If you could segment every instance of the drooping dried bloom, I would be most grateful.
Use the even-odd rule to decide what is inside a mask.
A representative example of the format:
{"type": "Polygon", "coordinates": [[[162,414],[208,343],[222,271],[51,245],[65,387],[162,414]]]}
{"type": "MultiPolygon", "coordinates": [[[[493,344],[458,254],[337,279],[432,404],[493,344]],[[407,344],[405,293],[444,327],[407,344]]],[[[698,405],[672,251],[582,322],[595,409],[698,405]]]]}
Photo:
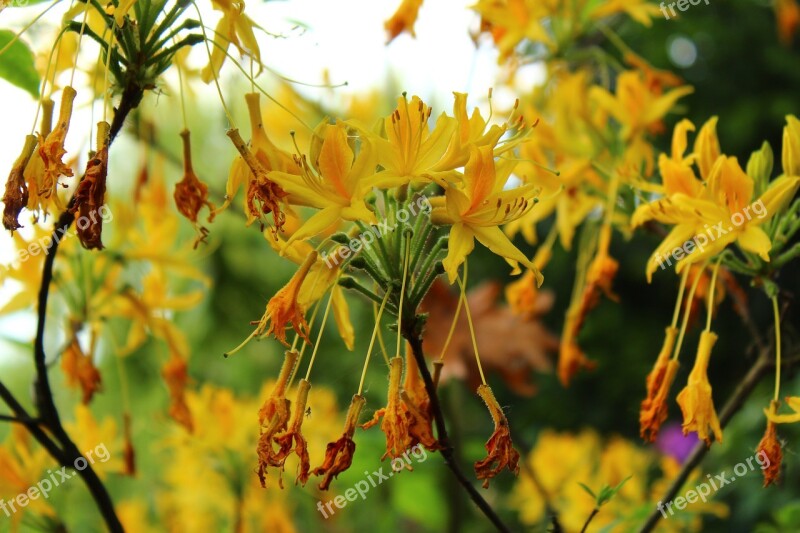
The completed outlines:
{"type": "Polygon", "coordinates": [[[585,317],[578,316],[579,308],[570,308],[567,312],[560,345],[558,364],[558,375],[561,382],[564,386],[568,386],[572,378],[581,368],[592,369],[596,366],[595,362],[587,358],[577,342],[577,337],[585,317]]]}
{"type": "Polygon", "coordinates": [[[182,180],[175,185],[174,198],[178,211],[185,217],[196,225],[199,211],[203,206],[207,206],[210,212],[208,220],[210,223],[214,217],[214,205],[208,201],[208,189],[207,185],[200,181],[193,169],[191,152],[190,133],[188,130],[183,130],[180,134],[182,139],[183,147],[184,174],[182,180]]]}
{"type": "Polygon", "coordinates": [[[251,339],[257,336],[264,337],[272,335],[279,341],[287,346],[286,335],[286,329],[290,324],[296,333],[308,342],[309,326],[305,318],[305,310],[299,302],[298,297],[301,287],[318,255],[316,251],[312,251],[288,283],[273,296],[267,304],[265,313],[259,321],[250,324],[257,326],[253,333],[239,346],[227,354],[231,355],[240,349],[251,339]]]}
{"type": "Polygon", "coordinates": [[[376,411],[370,421],[361,426],[364,430],[377,424],[382,416],[381,428],[386,437],[386,452],[382,455],[382,460],[388,457],[394,458],[401,457],[411,445],[411,438],[409,434],[409,420],[407,410],[400,396],[400,386],[402,378],[403,358],[398,356],[393,358],[390,362],[388,397],[386,407],[376,411]]]}
{"type": "Polygon", "coordinates": [[[95,366],[93,362],[91,353],[85,354],[82,350],[78,342],[77,337],[73,336],[72,340],[62,354],[61,359],[61,366],[67,379],[67,384],[72,387],[80,386],[82,393],[82,401],[84,405],[88,405],[91,401],[95,393],[102,389],[102,379],[99,371],[95,366]]]}
{"type": "Polygon", "coordinates": [[[564,386],[568,386],[573,376],[582,368],[592,370],[596,363],[586,358],[577,342],[577,338],[584,322],[590,311],[596,307],[599,302],[601,292],[614,302],[618,298],[611,290],[613,281],[618,269],[618,262],[603,251],[604,247],[600,245],[600,251],[589,266],[586,275],[586,282],[577,306],[571,306],[567,313],[565,326],[562,335],[558,366],[558,376],[564,386]]]}
{"type": "Polygon", "coordinates": [[[677,334],[677,328],[671,326],[666,329],[665,338],[660,352],[653,368],[646,378],[647,396],[641,403],[639,421],[640,419],[640,437],[647,442],[655,442],[659,429],[667,417],[667,397],[679,365],[677,361],[671,358],[677,334]]]}
{"type": "MultiPolygon", "coordinates": [[[[762,461],[767,461],[766,466],[762,464],[764,479],[763,487],[766,487],[778,481],[780,476],[780,470],[782,459],[782,453],[781,444],[777,436],[776,427],[776,423],[768,418],[766,431],[758,445],[756,454],[762,461]]],[[[770,404],[768,415],[776,416],[779,402],[773,399],[770,404]]]]}
{"type": "Polygon", "coordinates": [[[94,156],[88,163],[84,177],[77,187],[75,194],[75,202],[71,210],[72,214],[77,214],[79,218],[76,224],[78,237],[83,246],[88,249],[104,249],[101,238],[103,219],[100,215],[100,210],[104,203],[108,165],[108,150],[110,125],[106,122],[99,122],[97,126],[97,150],[94,156]]]}
{"type": "Polygon", "coordinates": [[[6,184],[5,192],[2,200],[4,205],[3,218],[3,225],[8,231],[13,231],[22,227],[18,222],[18,218],[22,208],[28,205],[29,192],[24,177],[24,170],[33,154],[36,147],[37,141],[36,137],[32,135],[27,135],[22,152],[16,160],[8,177],[6,184]]]}
{"type": "Polygon", "coordinates": [[[488,453],[486,458],[475,462],[474,467],[478,479],[484,479],[483,488],[488,488],[490,479],[494,478],[502,469],[507,468],[516,475],[519,473],[519,454],[513,447],[508,422],[490,387],[483,384],[478,387],[478,395],[483,399],[489,410],[495,425],[494,431],[485,446],[488,453]]]}
{"type": "Polygon", "coordinates": [[[703,331],[699,343],[695,364],[689,376],[687,386],[678,394],[677,401],[681,408],[683,415],[683,431],[685,435],[694,430],[710,447],[711,441],[709,429],[713,432],[714,437],[718,442],[722,442],[722,430],[712,401],[712,389],[707,377],[707,368],[712,348],[718,336],[710,331],[703,331]]]}
{"type": "Polygon", "coordinates": [[[171,404],[169,410],[169,415],[177,422],[182,425],[191,433],[194,429],[192,416],[186,401],[185,390],[190,380],[188,373],[188,366],[186,361],[177,355],[173,354],[162,369],[162,375],[167,385],[171,400],[171,404]]]}
{"type": "Polygon", "coordinates": [[[347,413],[343,434],[337,441],[328,443],[325,457],[321,466],[314,469],[312,473],[316,476],[325,475],[319,486],[319,490],[328,490],[333,479],[350,467],[356,447],[355,443],[352,438],[356,428],[359,416],[366,402],[365,398],[360,395],[354,395],[347,413]]]}
{"type": "MultiPolygon", "coordinates": [[[[299,382],[292,419],[287,431],[275,437],[274,441],[279,447],[276,458],[281,462],[281,467],[283,471],[283,463],[293,450],[299,458],[298,471],[296,481],[304,486],[307,482],[310,474],[310,459],[306,440],[302,434],[302,424],[304,419],[310,385],[307,380],[303,379],[299,382]]],[[[282,488],[282,479],[279,482],[282,488]]]]}
{"type": "MultiPolygon", "coordinates": [[[[409,433],[411,437],[410,447],[421,444],[431,451],[443,449],[433,433],[433,414],[431,409],[430,400],[414,356],[406,356],[406,373],[401,397],[408,412],[409,424],[409,433]]],[[[436,361],[434,365],[434,384],[436,384],[441,371],[441,362],[436,361]]]]}
{"type": "MultiPolygon", "coordinates": [[[[277,382],[270,395],[265,401],[259,412],[259,421],[260,437],[257,445],[258,467],[258,475],[262,487],[266,487],[266,479],[267,467],[282,467],[285,456],[281,457],[275,450],[273,446],[273,438],[281,432],[286,431],[290,415],[290,401],[285,397],[286,389],[299,354],[294,351],[287,351],[277,382]]],[[[278,481],[282,488],[282,479],[278,481]]]]}
{"type": "Polygon", "coordinates": [[[285,222],[285,215],[280,209],[279,202],[288,195],[279,185],[267,177],[268,172],[248,148],[246,144],[242,139],[237,129],[230,129],[227,134],[249,168],[251,172],[246,190],[246,197],[247,215],[254,219],[272,213],[275,233],[280,232],[285,222]]]}
{"type": "Polygon", "coordinates": [[[64,143],[70,123],[76,91],[72,87],[68,86],[63,89],[60,105],[58,121],[54,129],[45,137],[40,134],[39,139],[39,152],[44,166],[39,193],[42,197],[48,198],[55,193],[58,183],[58,178],[62,176],[71,177],[73,173],[72,169],[61,161],[65,153],[64,143]]]}

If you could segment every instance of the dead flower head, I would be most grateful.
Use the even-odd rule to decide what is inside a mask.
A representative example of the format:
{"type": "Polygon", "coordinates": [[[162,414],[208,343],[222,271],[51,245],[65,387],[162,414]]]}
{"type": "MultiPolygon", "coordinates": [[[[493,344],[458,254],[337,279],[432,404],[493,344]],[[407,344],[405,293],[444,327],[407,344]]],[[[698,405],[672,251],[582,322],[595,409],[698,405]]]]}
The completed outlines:
{"type": "Polygon", "coordinates": [[[506,467],[517,476],[520,468],[518,464],[520,455],[513,447],[508,422],[490,387],[483,384],[478,387],[478,394],[486,404],[494,421],[495,429],[485,446],[488,453],[487,458],[475,462],[474,467],[478,479],[484,479],[483,488],[488,488],[490,480],[506,467]]]}
{"type": "Polygon", "coordinates": [[[342,436],[335,442],[328,443],[323,464],[312,471],[315,476],[325,475],[319,486],[319,490],[328,490],[333,479],[350,467],[356,447],[355,443],[352,438],[356,428],[359,416],[366,402],[365,398],[360,395],[354,395],[348,411],[342,436]]]}

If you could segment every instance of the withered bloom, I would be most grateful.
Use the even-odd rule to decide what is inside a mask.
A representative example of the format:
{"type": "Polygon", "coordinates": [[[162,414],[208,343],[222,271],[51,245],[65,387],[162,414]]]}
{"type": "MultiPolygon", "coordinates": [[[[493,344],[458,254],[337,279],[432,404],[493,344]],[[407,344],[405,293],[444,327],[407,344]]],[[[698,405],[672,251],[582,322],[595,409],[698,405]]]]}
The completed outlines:
{"type": "MultiPolygon", "coordinates": [[[[274,441],[279,447],[276,457],[281,464],[283,470],[283,463],[293,450],[299,458],[298,473],[296,480],[304,486],[307,482],[310,474],[310,460],[307,446],[307,442],[302,434],[302,424],[304,419],[310,385],[307,380],[303,379],[299,382],[292,419],[288,430],[282,434],[275,437],[274,441]]],[[[283,481],[279,477],[281,486],[283,481]]]]}
{"type": "Polygon", "coordinates": [[[347,413],[343,434],[338,440],[327,444],[325,458],[322,465],[314,469],[312,473],[316,476],[325,475],[319,486],[319,490],[328,490],[331,482],[342,472],[348,469],[351,465],[356,446],[352,438],[356,428],[359,416],[366,402],[365,398],[360,395],[354,395],[347,413]]]}
{"type": "Polygon", "coordinates": [[[95,366],[93,362],[91,353],[85,354],[82,350],[76,336],[73,335],[71,342],[64,351],[61,356],[61,367],[64,372],[67,379],[67,384],[72,387],[80,386],[82,393],[82,403],[87,406],[91,401],[95,393],[102,390],[102,379],[99,371],[95,366]]]}
{"type": "Polygon", "coordinates": [[[299,354],[294,351],[287,351],[275,386],[259,411],[259,423],[260,437],[257,445],[258,467],[258,476],[262,487],[267,487],[265,478],[268,467],[282,467],[285,455],[282,459],[273,447],[273,438],[278,434],[286,430],[290,415],[291,402],[285,396],[291,374],[299,354]]]}
{"type": "Polygon", "coordinates": [[[299,293],[303,283],[316,260],[318,254],[313,250],[287,284],[282,288],[268,301],[265,312],[261,319],[256,322],[250,322],[257,327],[246,340],[234,349],[227,352],[226,356],[234,354],[255,337],[274,336],[276,340],[287,346],[286,329],[290,324],[296,333],[305,340],[310,343],[308,336],[309,326],[305,318],[305,310],[298,300],[299,293]]]}
{"type": "Polygon", "coordinates": [[[39,195],[46,198],[51,196],[55,191],[58,184],[58,178],[62,176],[71,177],[73,173],[72,169],[61,161],[65,153],[64,142],[69,128],[76,92],[72,87],[68,86],[62,90],[58,121],[55,128],[45,137],[40,134],[39,139],[39,148],[38,152],[42,160],[44,167],[39,195]]]}
{"type": "MultiPolygon", "coordinates": [[[[200,181],[193,169],[191,151],[190,134],[189,130],[183,130],[180,134],[183,144],[184,175],[181,181],[176,184],[174,198],[178,211],[185,217],[196,225],[199,211],[203,206],[207,206],[210,212],[208,222],[212,221],[214,217],[214,205],[208,201],[208,186],[200,181]]],[[[204,228],[199,228],[204,238],[207,233],[204,228]]]]}
{"type": "Polygon", "coordinates": [[[382,460],[388,457],[394,458],[401,457],[411,445],[411,438],[409,434],[409,422],[407,410],[400,396],[400,387],[402,378],[403,358],[398,356],[391,359],[390,366],[387,406],[376,411],[372,419],[361,426],[364,430],[377,424],[382,416],[381,429],[386,437],[386,450],[382,457],[382,460]]]}
{"type": "Polygon", "coordinates": [[[193,421],[191,413],[186,402],[185,391],[190,379],[188,375],[188,366],[186,361],[177,355],[173,354],[164,366],[162,370],[162,375],[167,385],[171,400],[171,404],[169,410],[169,415],[177,422],[185,427],[190,433],[193,432],[193,421]]]}
{"type": "MultiPolygon", "coordinates": [[[[401,397],[408,411],[409,425],[409,433],[411,437],[410,447],[421,444],[431,451],[443,449],[433,434],[433,417],[429,397],[414,356],[406,357],[406,372],[404,384],[404,389],[401,393],[401,397]]],[[[436,361],[434,365],[434,383],[438,383],[438,378],[440,374],[441,362],[436,361]],[[440,369],[437,374],[436,368],[440,369]]]]}
{"type": "Polygon", "coordinates": [[[268,172],[261,163],[252,153],[242,139],[237,129],[230,129],[227,134],[251,171],[251,175],[246,190],[246,203],[249,216],[257,218],[272,212],[274,224],[274,229],[276,233],[281,230],[285,222],[285,215],[280,209],[279,203],[287,194],[279,185],[267,177],[268,172]]]}
{"type": "Polygon", "coordinates": [[[520,472],[518,463],[520,455],[513,447],[508,422],[490,387],[483,384],[478,387],[478,394],[486,404],[494,421],[495,429],[485,446],[488,453],[487,458],[475,462],[474,467],[478,479],[483,479],[483,488],[488,488],[490,479],[496,476],[502,469],[507,468],[516,475],[520,472]]]}
{"type": "Polygon", "coordinates": [[[594,259],[587,270],[585,286],[577,307],[571,306],[567,313],[566,322],[562,335],[558,366],[558,376],[564,386],[568,386],[575,373],[582,368],[593,369],[596,364],[587,358],[577,343],[577,339],[587,315],[598,304],[601,292],[613,301],[617,301],[617,297],[611,290],[613,281],[618,269],[618,262],[606,253],[601,251],[594,259]]]}
{"type": "MultiPolygon", "coordinates": [[[[768,462],[766,466],[762,465],[764,478],[763,488],[779,481],[782,458],[782,453],[781,444],[777,436],[776,427],[776,423],[768,419],[767,426],[765,433],[758,445],[756,455],[762,457],[762,461],[767,460],[768,462]]],[[[779,402],[773,399],[770,404],[768,415],[776,416],[779,402]]]]}
{"type": "Polygon", "coordinates": [[[667,397],[678,368],[679,363],[671,358],[678,330],[674,327],[668,327],[666,331],[665,338],[660,352],[653,368],[646,378],[647,396],[641,403],[640,410],[640,437],[647,442],[654,442],[661,426],[667,417],[667,397]]]}
{"type": "Polygon", "coordinates": [[[24,170],[34,152],[38,140],[32,135],[27,135],[22,152],[16,160],[8,177],[6,184],[5,192],[2,200],[4,205],[3,218],[3,225],[8,231],[13,231],[22,227],[18,222],[18,218],[22,208],[28,205],[29,192],[24,177],[24,170]]]}
{"type": "Polygon", "coordinates": [[[104,204],[108,166],[109,124],[105,122],[99,122],[97,126],[97,150],[94,156],[88,163],[84,177],[79,184],[75,193],[75,202],[71,210],[72,214],[77,214],[79,218],[76,224],[78,237],[82,245],[88,249],[104,249],[101,238],[103,219],[100,215],[100,209],[104,204]]]}

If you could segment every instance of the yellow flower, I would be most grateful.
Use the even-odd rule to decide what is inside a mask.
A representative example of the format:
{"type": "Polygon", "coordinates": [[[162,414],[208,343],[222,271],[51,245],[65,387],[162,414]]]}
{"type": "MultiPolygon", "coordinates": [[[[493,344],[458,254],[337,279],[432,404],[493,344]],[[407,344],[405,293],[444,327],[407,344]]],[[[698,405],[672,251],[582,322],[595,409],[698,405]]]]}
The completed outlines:
{"type": "Polygon", "coordinates": [[[596,7],[591,13],[591,18],[596,19],[606,17],[623,12],[627,14],[633,19],[645,26],[650,27],[652,23],[651,19],[655,16],[660,16],[660,11],[658,6],[645,0],[611,0],[601,3],[593,3],[596,7]]]}
{"type": "Polygon", "coordinates": [[[288,202],[293,205],[313,207],[320,210],[306,221],[286,242],[287,246],[296,240],[312,238],[342,219],[351,221],[358,220],[376,224],[376,218],[365,202],[365,197],[370,191],[373,184],[369,177],[374,175],[376,166],[375,151],[368,139],[363,139],[359,153],[355,156],[349,144],[345,123],[322,124],[317,130],[323,140],[321,144],[313,142],[309,161],[305,155],[298,162],[302,169],[300,175],[277,171],[269,172],[269,179],[274,180],[288,195],[288,202]]]}
{"type": "Polygon", "coordinates": [[[637,135],[647,132],[658,132],[661,127],[661,120],[674,106],[679,99],[693,92],[693,88],[688,86],[677,88],[663,94],[658,94],[646,85],[644,75],[638,71],[624,71],[617,79],[616,96],[599,86],[593,86],[590,91],[590,97],[613,116],[622,126],[622,137],[628,142],[637,135]]]}
{"type": "Polygon", "coordinates": [[[211,54],[210,63],[203,70],[201,76],[204,83],[209,83],[218,75],[226,57],[226,53],[231,43],[243,54],[249,54],[260,67],[261,63],[260,50],[252,28],[258,25],[244,13],[245,5],[243,0],[212,0],[213,8],[223,12],[223,16],[215,28],[213,43],[211,47],[211,54]]]}
{"type": "Polygon", "coordinates": [[[472,250],[476,239],[494,253],[503,257],[513,268],[515,273],[521,273],[519,263],[536,273],[537,285],[541,285],[542,277],[535,265],[508,239],[499,226],[523,215],[534,205],[534,186],[530,184],[515,189],[503,190],[515,163],[505,159],[496,165],[491,146],[476,147],[471,145],[469,159],[466,165],[463,180],[464,188],[448,187],[444,199],[432,198],[432,221],[437,224],[452,224],[449,235],[448,253],[443,263],[451,284],[455,281],[458,269],[472,250]]]}
{"type": "Polygon", "coordinates": [[[554,7],[550,4],[533,0],[479,0],[472,8],[481,15],[483,27],[491,31],[494,41],[500,53],[500,61],[507,59],[522,40],[529,40],[535,42],[540,42],[552,48],[556,45],[546,30],[544,24],[544,19],[554,7]]]}
{"type": "Polygon", "coordinates": [[[632,225],[636,227],[651,219],[675,226],[650,257],[647,266],[648,281],[661,260],[689,241],[694,240],[698,248],[677,262],[676,269],[679,273],[686,265],[696,263],[715,256],[731,243],[736,243],[742,250],[757,254],[767,262],[772,243],[762,227],[781,211],[800,186],[800,177],[793,175],[796,150],[795,143],[800,144],[800,128],[795,128],[792,117],[786,117],[789,124],[784,131],[784,174],[771,182],[766,191],[757,199],[753,199],[755,187],[754,180],[743,171],[736,158],[721,155],[715,131],[716,118],[710,119],[702,128],[695,143],[694,156],[704,182],[697,181],[692,170],[687,164],[690,158],[679,158],[678,152],[685,147],[685,131],[689,129],[689,124],[681,122],[676,128],[672,159],[661,158],[660,163],[666,197],[638,207],[632,218],[632,225]]]}
{"type": "Polygon", "coordinates": [[[640,437],[647,442],[654,442],[661,426],[667,417],[667,398],[679,366],[678,362],[671,357],[678,331],[676,327],[668,327],[662,347],[653,368],[646,378],[647,397],[641,402],[639,418],[640,422],[640,437]]]}
{"type": "Polygon", "coordinates": [[[712,399],[712,389],[707,377],[707,368],[712,348],[717,339],[717,335],[709,331],[702,331],[694,367],[690,373],[686,387],[678,394],[677,399],[683,414],[683,431],[685,435],[692,431],[696,432],[699,438],[703,439],[707,445],[711,445],[710,429],[717,442],[722,442],[722,431],[712,399]]]}
{"type": "Polygon", "coordinates": [[[417,18],[419,10],[424,0],[401,0],[400,5],[391,18],[385,21],[384,26],[388,33],[390,42],[404,31],[410,33],[412,37],[416,37],[414,30],[414,26],[417,18]]]}
{"type": "Polygon", "coordinates": [[[421,183],[426,184],[432,180],[442,178],[440,165],[457,126],[456,120],[442,113],[437,120],[433,130],[429,130],[428,123],[432,110],[418,96],[413,96],[410,103],[404,95],[397,99],[398,106],[391,115],[383,120],[386,138],[380,137],[354,122],[364,138],[373,142],[377,153],[377,162],[383,169],[370,180],[373,186],[381,188],[393,187],[410,183],[417,184],[421,183]]]}

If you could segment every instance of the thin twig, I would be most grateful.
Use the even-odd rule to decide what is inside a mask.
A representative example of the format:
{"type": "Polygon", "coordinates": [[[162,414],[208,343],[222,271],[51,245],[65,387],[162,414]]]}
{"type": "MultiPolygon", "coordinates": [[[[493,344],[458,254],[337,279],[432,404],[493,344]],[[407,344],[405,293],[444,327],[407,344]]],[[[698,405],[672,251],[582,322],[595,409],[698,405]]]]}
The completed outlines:
{"type": "Polygon", "coordinates": [[[594,507],[590,515],[588,517],[581,530],[581,533],[585,533],[587,530],[591,522],[598,513],[600,508],[594,507]]]}

